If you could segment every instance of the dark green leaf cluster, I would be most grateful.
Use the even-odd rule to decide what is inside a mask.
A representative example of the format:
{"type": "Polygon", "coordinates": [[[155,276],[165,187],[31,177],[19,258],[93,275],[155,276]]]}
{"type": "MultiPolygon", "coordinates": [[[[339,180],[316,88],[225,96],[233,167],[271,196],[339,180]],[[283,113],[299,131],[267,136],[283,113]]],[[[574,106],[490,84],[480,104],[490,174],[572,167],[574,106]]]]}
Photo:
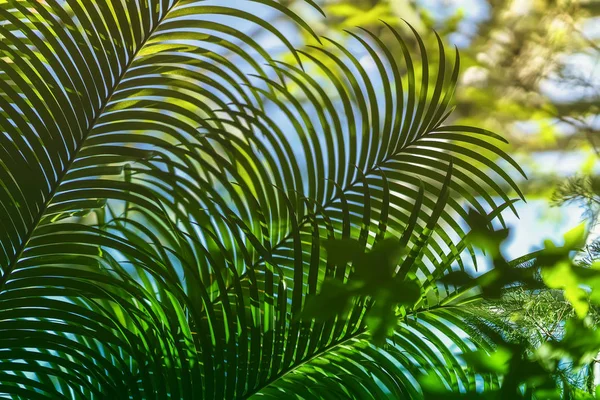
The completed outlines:
{"type": "Polygon", "coordinates": [[[589,394],[595,392],[593,385],[586,392],[570,385],[563,371],[565,361],[574,369],[592,368],[600,349],[600,332],[590,318],[590,308],[599,306],[598,291],[600,287],[600,269],[597,262],[584,265],[576,261],[573,254],[583,250],[587,236],[584,223],[565,234],[563,244],[559,246],[547,240],[544,249],[512,262],[505,261],[500,250],[500,244],[507,236],[506,229],[495,231],[489,228],[484,218],[472,211],[469,218],[472,228],[469,235],[479,235],[472,243],[488,252],[493,260],[494,269],[475,278],[463,272],[452,272],[441,279],[452,284],[476,288],[481,292],[483,298],[490,301],[484,306],[489,308],[482,316],[472,319],[479,332],[486,332],[496,347],[495,351],[491,353],[479,350],[463,354],[467,366],[478,372],[492,373],[502,377],[502,382],[498,390],[468,393],[449,393],[444,385],[431,374],[422,379],[424,392],[433,398],[533,398],[537,399],[564,398],[596,398],[589,394]],[[569,303],[573,311],[554,324],[564,324],[560,336],[546,331],[543,326],[536,325],[546,336],[534,349],[525,337],[517,340],[508,340],[510,329],[520,330],[518,326],[513,328],[505,325],[505,320],[494,315],[503,305],[504,298],[516,289],[534,298],[550,290],[556,290],[569,303]],[[533,261],[522,264],[529,259],[533,261]]]}

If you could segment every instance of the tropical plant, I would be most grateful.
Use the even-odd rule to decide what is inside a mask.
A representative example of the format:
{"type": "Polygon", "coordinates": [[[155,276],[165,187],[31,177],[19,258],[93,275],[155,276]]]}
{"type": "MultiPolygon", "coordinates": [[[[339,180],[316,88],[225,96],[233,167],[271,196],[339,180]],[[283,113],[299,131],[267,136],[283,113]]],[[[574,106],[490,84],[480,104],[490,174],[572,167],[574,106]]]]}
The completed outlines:
{"type": "MultiPolygon", "coordinates": [[[[416,377],[430,370],[449,388],[461,391],[497,385],[496,376],[466,369],[460,354],[489,345],[469,329],[461,304],[471,302],[477,295],[436,283],[449,269],[466,268],[462,255],[472,253],[463,224],[465,204],[501,223],[501,210],[514,207],[498,181],[517,189],[505,166],[519,167],[495,145],[503,138],[478,128],[446,124],[459,69],[457,53],[452,68],[441,42],[435,64],[415,31],[420,57],[404,43],[401,33],[387,26],[397,41],[398,55],[367,31],[350,32],[357,46],[353,51],[323,37],[317,55],[295,51],[286,34],[256,14],[258,9],[280,14],[309,32],[311,28],[289,10],[272,0],[214,3],[197,0],[10,0],[0,2],[0,127],[0,394],[13,398],[147,398],[218,399],[257,396],[277,398],[419,398],[422,393],[416,377]],[[370,296],[370,290],[354,292],[339,313],[313,318],[302,311],[307,300],[319,293],[324,282],[333,287],[382,287],[384,298],[370,296]],[[279,40],[296,56],[293,63],[278,62],[247,32],[251,26],[279,40]],[[390,336],[384,346],[373,345],[369,332],[378,330],[390,336]],[[344,250],[349,242],[362,262],[355,266],[344,250]],[[397,317],[389,327],[389,313],[397,317]]],[[[318,303],[322,309],[335,306],[335,301],[318,303]]]]}

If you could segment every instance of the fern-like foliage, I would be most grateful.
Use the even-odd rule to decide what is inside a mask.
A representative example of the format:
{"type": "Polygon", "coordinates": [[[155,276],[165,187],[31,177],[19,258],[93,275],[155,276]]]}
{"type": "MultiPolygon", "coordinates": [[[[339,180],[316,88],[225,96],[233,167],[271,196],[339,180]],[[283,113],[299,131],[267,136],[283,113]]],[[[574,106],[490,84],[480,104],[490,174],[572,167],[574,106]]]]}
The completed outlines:
{"type": "Polygon", "coordinates": [[[495,145],[503,138],[478,128],[446,124],[459,69],[458,53],[451,64],[440,40],[435,63],[415,31],[419,57],[406,45],[398,31],[388,26],[397,39],[397,53],[367,31],[350,32],[356,51],[326,39],[309,51],[295,50],[287,37],[267,20],[256,16],[257,8],[281,16],[310,32],[310,28],[294,13],[272,0],[219,1],[183,0],[7,0],[0,5],[0,395],[21,399],[142,399],[224,399],[257,396],[277,398],[418,398],[422,392],[416,378],[431,369],[450,387],[459,390],[496,384],[494,377],[478,377],[463,366],[458,355],[483,343],[468,334],[459,305],[469,297],[434,283],[447,269],[462,265],[464,203],[494,218],[511,203],[498,181],[519,189],[495,160],[519,167],[495,145]],[[365,317],[374,303],[366,297],[354,300],[349,312],[323,321],[300,317],[307,298],[319,292],[325,279],[352,280],[352,265],[332,262],[323,249],[323,242],[332,239],[355,239],[365,251],[386,238],[395,238],[405,254],[393,274],[420,283],[422,294],[414,306],[395,309],[400,322],[384,348],[371,344],[365,317]],[[277,62],[248,32],[250,27],[278,39],[294,57],[294,63],[277,62]]]}

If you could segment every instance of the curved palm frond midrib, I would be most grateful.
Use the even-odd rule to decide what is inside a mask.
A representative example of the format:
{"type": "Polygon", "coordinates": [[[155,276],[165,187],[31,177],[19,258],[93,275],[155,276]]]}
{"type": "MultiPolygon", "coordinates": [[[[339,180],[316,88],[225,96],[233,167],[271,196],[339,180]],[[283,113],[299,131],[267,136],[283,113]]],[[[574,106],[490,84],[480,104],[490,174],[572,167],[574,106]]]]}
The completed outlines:
{"type": "MultiPolygon", "coordinates": [[[[345,343],[364,335],[366,340],[370,340],[367,326],[363,323],[356,330],[349,332],[338,340],[318,349],[315,353],[295,362],[291,367],[283,370],[262,383],[253,390],[245,394],[243,398],[251,398],[254,394],[259,393],[286,376],[294,373],[306,365],[339,347],[343,347],[345,343]]],[[[438,311],[455,309],[464,313],[464,305],[481,300],[477,297],[473,298],[468,298],[464,304],[461,302],[454,304],[440,304],[422,309],[414,310],[407,315],[401,316],[404,321],[412,318],[416,321],[420,315],[438,311]]]]}
{"type": "Polygon", "coordinates": [[[258,393],[273,384],[278,380],[289,374],[290,374],[297,370],[302,368],[304,365],[334,349],[355,338],[366,333],[367,331],[366,327],[362,327],[354,332],[348,334],[340,340],[323,347],[313,354],[296,363],[291,367],[282,371],[275,375],[270,377],[267,381],[262,382],[261,385],[245,394],[243,398],[247,399],[258,393]]]}
{"type": "Polygon", "coordinates": [[[103,115],[106,108],[110,103],[112,97],[116,93],[121,82],[125,77],[136,58],[137,55],[141,50],[167,16],[170,11],[178,4],[180,0],[175,0],[172,6],[159,19],[146,36],[138,45],[126,65],[122,68],[122,72],[118,75],[96,115],[90,123],[76,147],[54,183],[53,188],[47,196],[42,206],[33,221],[27,235],[22,241],[20,247],[18,248],[4,273],[0,278],[0,292],[2,292],[4,286],[14,268],[25,250],[30,239],[43,218],[47,209],[68,173],[70,168],[73,164],[88,138],[103,115]]]}
{"type": "MultiPolygon", "coordinates": [[[[311,222],[311,219],[316,217],[327,211],[327,208],[334,205],[337,200],[338,202],[345,193],[354,189],[358,185],[364,183],[357,177],[344,188],[340,188],[337,194],[318,207],[317,211],[305,215],[300,218],[298,222],[298,228],[301,229],[311,222]]],[[[425,133],[416,138],[414,142],[405,144],[402,149],[400,149],[393,154],[388,156],[380,162],[380,164],[369,168],[366,172],[363,172],[365,178],[372,174],[375,174],[377,170],[381,170],[385,163],[393,160],[395,156],[399,154],[411,145],[416,145],[425,133]]],[[[281,248],[284,244],[293,238],[294,231],[289,231],[276,243],[271,248],[271,252],[274,252],[281,248]]],[[[260,255],[251,268],[255,268],[262,263],[266,261],[263,255],[260,255]]],[[[247,275],[247,271],[240,275],[240,279],[244,279],[247,275]]],[[[222,299],[219,297],[213,301],[213,303],[222,299]]],[[[222,296],[228,295],[227,293],[223,293],[222,296]]]]}

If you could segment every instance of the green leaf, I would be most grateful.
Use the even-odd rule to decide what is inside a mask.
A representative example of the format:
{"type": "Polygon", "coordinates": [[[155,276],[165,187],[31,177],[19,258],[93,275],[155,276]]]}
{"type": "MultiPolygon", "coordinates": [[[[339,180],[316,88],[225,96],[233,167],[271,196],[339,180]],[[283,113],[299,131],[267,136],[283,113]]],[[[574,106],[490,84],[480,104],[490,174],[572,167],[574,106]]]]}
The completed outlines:
{"type": "Polygon", "coordinates": [[[480,350],[478,351],[463,354],[462,356],[469,366],[480,372],[486,372],[504,375],[508,372],[510,367],[509,365],[514,353],[507,348],[498,347],[493,353],[489,354],[480,350]]]}
{"type": "Polygon", "coordinates": [[[339,281],[334,279],[330,279],[325,281],[322,285],[320,294],[312,296],[307,298],[303,311],[303,315],[308,318],[315,318],[319,320],[326,320],[339,315],[345,315],[350,309],[353,297],[357,294],[357,290],[360,289],[360,285],[346,285],[339,281]]]}
{"type": "Polygon", "coordinates": [[[357,259],[363,252],[362,248],[357,240],[353,239],[329,239],[323,243],[323,245],[327,252],[328,261],[336,265],[345,264],[357,259]]]}

